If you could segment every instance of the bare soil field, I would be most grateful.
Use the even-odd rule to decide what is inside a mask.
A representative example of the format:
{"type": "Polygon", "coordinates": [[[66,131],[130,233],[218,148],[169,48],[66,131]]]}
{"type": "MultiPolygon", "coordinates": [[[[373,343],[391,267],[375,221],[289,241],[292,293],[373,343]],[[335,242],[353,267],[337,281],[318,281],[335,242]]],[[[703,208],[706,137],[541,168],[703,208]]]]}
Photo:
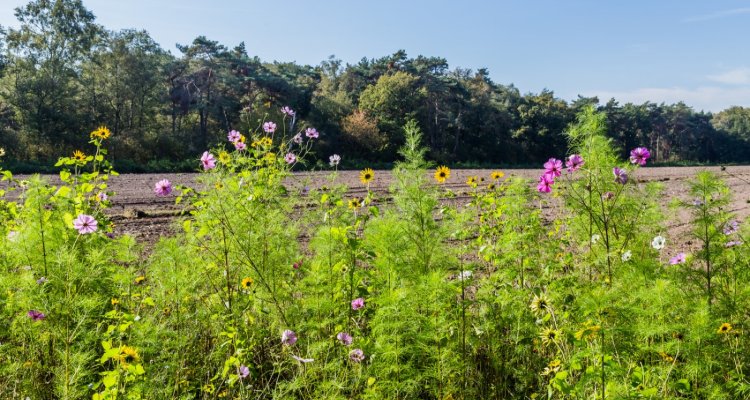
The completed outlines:
{"type": "MultiPolygon", "coordinates": [[[[171,234],[184,205],[174,205],[174,196],[164,198],[155,196],[153,190],[154,184],[161,179],[168,179],[175,185],[194,186],[197,174],[166,174],[125,174],[110,178],[110,189],[117,193],[110,198],[113,205],[110,212],[115,223],[117,234],[131,234],[140,242],[148,245],[154,243],[162,236],[171,234]]],[[[664,205],[676,198],[687,200],[687,180],[701,170],[708,169],[725,178],[733,194],[730,210],[742,221],[750,214],[750,166],[734,166],[723,169],[719,167],[676,167],[642,168],[635,173],[634,178],[642,182],[659,181],[664,184],[664,205]]],[[[450,180],[446,183],[458,196],[445,200],[460,204],[469,202],[469,188],[465,182],[469,176],[485,177],[489,181],[490,170],[452,170],[450,180]]],[[[668,237],[681,242],[681,246],[692,246],[688,233],[689,215],[683,211],[668,212],[668,237]]],[[[314,188],[329,184],[328,180],[329,172],[304,172],[295,174],[288,181],[288,187],[299,189],[305,187],[314,188]]],[[[363,196],[366,190],[358,180],[359,171],[340,171],[335,183],[348,185],[350,197],[363,196]]],[[[392,178],[389,171],[376,171],[374,180],[370,188],[379,194],[386,195],[392,178]]],[[[541,169],[503,170],[506,176],[518,176],[534,179],[541,173],[541,169]]],[[[554,204],[547,207],[545,213],[548,218],[553,218],[556,212],[554,204]]],[[[50,182],[55,185],[59,180],[54,176],[49,176],[50,182]]],[[[674,252],[680,250],[672,247],[674,252]]]]}

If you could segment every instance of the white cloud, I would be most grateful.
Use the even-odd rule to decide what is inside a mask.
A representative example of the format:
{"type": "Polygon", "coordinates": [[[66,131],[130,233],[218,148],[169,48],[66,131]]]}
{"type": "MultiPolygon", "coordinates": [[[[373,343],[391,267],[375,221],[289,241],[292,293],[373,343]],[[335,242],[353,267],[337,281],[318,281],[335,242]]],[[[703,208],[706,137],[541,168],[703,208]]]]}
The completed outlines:
{"type": "Polygon", "coordinates": [[[738,87],[728,88],[712,86],[706,86],[693,89],[681,87],[661,88],[642,88],[626,91],[618,91],[596,90],[587,91],[582,95],[589,96],[598,96],[601,105],[605,103],[611,98],[615,98],[621,105],[629,102],[638,104],[646,102],[671,104],[681,101],[698,111],[702,110],[706,111],[717,112],[735,105],[746,107],[750,106],[750,87],[738,87]]]}
{"type": "Polygon", "coordinates": [[[737,9],[726,10],[708,14],[686,18],[682,22],[696,22],[710,20],[715,19],[737,15],[750,13],[750,8],[735,8],[737,9]]]}
{"type": "Polygon", "coordinates": [[[744,67],[730,70],[720,74],[714,75],[709,75],[708,79],[716,82],[734,85],[745,85],[750,84],[750,68],[744,67]]]}

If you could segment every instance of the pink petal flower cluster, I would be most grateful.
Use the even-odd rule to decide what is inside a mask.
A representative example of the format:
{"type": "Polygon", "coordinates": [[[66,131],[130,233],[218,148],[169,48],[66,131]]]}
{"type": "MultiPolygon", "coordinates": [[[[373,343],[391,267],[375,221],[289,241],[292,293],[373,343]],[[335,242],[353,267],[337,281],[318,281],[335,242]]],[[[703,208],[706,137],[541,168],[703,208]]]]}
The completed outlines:
{"type": "Polygon", "coordinates": [[[352,300],[351,305],[352,310],[358,310],[364,307],[365,306],[365,302],[363,298],[359,297],[361,298],[359,298],[352,300]]]}
{"type": "Polygon", "coordinates": [[[347,332],[339,332],[336,337],[337,339],[342,345],[347,346],[351,345],[353,340],[352,336],[347,332]]]}
{"type": "Polygon", "coordinates": [[[290,165],[295,163],[297,159],[295,155],[294,154],[290,152],[285,155],[284,159],[287,164],[291,164],[290,165]]]}
{"type": "Polygon", "coordinates": [[[584,163],[583,157],[577,154],[572,154],[574,155],[569,156],[565,164],[569,173],[570,172],[571,173],[576,171],[582,167],[584,163]]]}
{"type": "Polygon", "coordinates": [[[294,331],[290,330],[284,330],[281,337],[281,341],[283,345],[288,345],[290,346],[295,344],[298,339],[296,334],[294,331]]]}
{"type": "Polygon", "coordinates": [[[669,262],[671,265],[675,265],[682,264],[686,262],[686,257],[687,257],[685,253],[678,253],[678,254],[671,258],[669,262]]]}
{"type": "Polygon", "coordinates": [[[554,177],[550,175],[546,174],[544,174],[539,177],[539,181],[537,186],[537,190],[541,193],[550,193],[551,191],[551,187],[554,183],[554,177]]]}
{"type": "Polygon", "coordinates": [[[267,133],[274,133],[277,127],[276,123],[270,121],[263,123],[263,130],[267,133]]]}
{"type": "Polygon", "coordinates": [[[165,179],[158,181],[155,185],[154,189],[154,193],[158,196],[163,197],[165,197],[171,194],[172,190],[172,185],[170,181],[166,179],[165,179]]]}
{"type": "Polygon", "coordinates": [[[319,135],[318,131],[314,128],[307,128],[305,132],[305,135],[309,138],[313,139],[317,139],[319,136],[319,135]]]}
{"type": "Polygon", "coordinates": [[[645,166],[647,161],[650,157],[650,151],[644,147],[639,147],[634,149],[630,153],[630,162],[633,164],[637,164],[641,166],[645,166]]]}
{"type": "Polygon", "coordinates": [[[47,317],[46,316],[45,314],[37,310],[29,310],[27,314],[27,316],[36,322],[43,320],[47,317]]]}
{"type": "Polygon", "coordinates": [[[628,176],[626,171],[625,170],[618,167],[614,167],[613,169],[613,173],[615,177],[615,182],[622,184],[626,184],[628,180],[628,176]]]}
{"type": "Polygon", "coordinates": [[[210,152],[206,151],[202,154],[200,160],[204,170],[208,170],[213,169],[216,167],[216,159],[210,152]]]}
{"type": "Polygon", "coordinates": [[[295,115],[295,111],[293,111],[290,107],[286,106],[285,106],[281,108],[281,113],[285,115],[284,116],[292,117],[295,115]]]}
{"type": "Polygon", "coordinates": [[[355,349],[349,352],[349,358],[352,362],[356,363],[360,363],[365,360],[363,359],[365,358],[364,353],[361,349],[355,349]]]}

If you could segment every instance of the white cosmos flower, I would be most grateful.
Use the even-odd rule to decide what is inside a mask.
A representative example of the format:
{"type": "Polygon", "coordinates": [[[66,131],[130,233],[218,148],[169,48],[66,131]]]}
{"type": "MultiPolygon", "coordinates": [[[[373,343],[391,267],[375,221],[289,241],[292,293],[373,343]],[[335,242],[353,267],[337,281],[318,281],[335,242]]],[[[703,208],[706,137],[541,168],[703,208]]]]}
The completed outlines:
{"type": "Polygon", "coordinates": [[[622,261],[625,262],[629,261],[631,259],[632,255],[632,254],[631,250],[628,250],[624,252],[623,253],[621,256],[622,261]]]}
{"type": "Polygon", "coordinates": [[[596,244],[601,238],[602,237],[598,234],[593,234],[591,238],[591,242],[592,244],[596,244]]]}
{"type": "Polygon", "coordinates": [[[654,249],[659,250],[663,249],[665,246],[666,240],[663,236],[659,235],[655,237],[654,237],[651,244],[654,249]]]}

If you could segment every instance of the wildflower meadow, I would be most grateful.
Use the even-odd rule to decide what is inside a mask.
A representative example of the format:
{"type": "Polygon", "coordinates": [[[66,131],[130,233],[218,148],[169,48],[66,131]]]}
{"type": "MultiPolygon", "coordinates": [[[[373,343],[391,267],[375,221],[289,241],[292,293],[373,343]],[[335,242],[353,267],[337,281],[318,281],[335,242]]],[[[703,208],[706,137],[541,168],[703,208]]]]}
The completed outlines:
{"type": "Polygon", "coordinates": [[[60,185],[37,176],[21,180],[1,167],[0,216],[0,399],[749,399],[750,382],[744,372],[750,356],[747,334],[750,306],[748,228],[728,207],[732,192],[718,174],[702,171],[690,180],[688,200],[665,200],[662,182],[644,182],[639,176],[652,160],[648,147],[634,146],[627,160],[606,136],[606,115],[588,106],[566,130],[570,154],[550,154],[534,182],[498,171],[461,182],[470,196],[456,203],[450,166],[428,162],[420,128],[413,120],[403,127],[405,140],[387,195],[370,190],[379,171],[363,168],[356,197],[336,180],[345,154],[316,154],[321,133],[314,126],[296,126],[295,111],[286,106],[261,121],[225,133],[227,140],[194,155],[195,168],[201,175],[194,187],[173,184],[168,178],[153,182],[153,197],[170,198],[183,209],[174,234],[147,248],[130,236],[116,234],[109,210],[119,201],[107,183],[117,174],[107,158],[112,132],[101,126],[88,135],[89,145],[58,161],[60,185]],[[323,186],[288,185],[312,153],[329,161],[328,178],[323,186]],[[689,237],[672,237],[665,221],[678,212],[689,216],[689,237]]]}

